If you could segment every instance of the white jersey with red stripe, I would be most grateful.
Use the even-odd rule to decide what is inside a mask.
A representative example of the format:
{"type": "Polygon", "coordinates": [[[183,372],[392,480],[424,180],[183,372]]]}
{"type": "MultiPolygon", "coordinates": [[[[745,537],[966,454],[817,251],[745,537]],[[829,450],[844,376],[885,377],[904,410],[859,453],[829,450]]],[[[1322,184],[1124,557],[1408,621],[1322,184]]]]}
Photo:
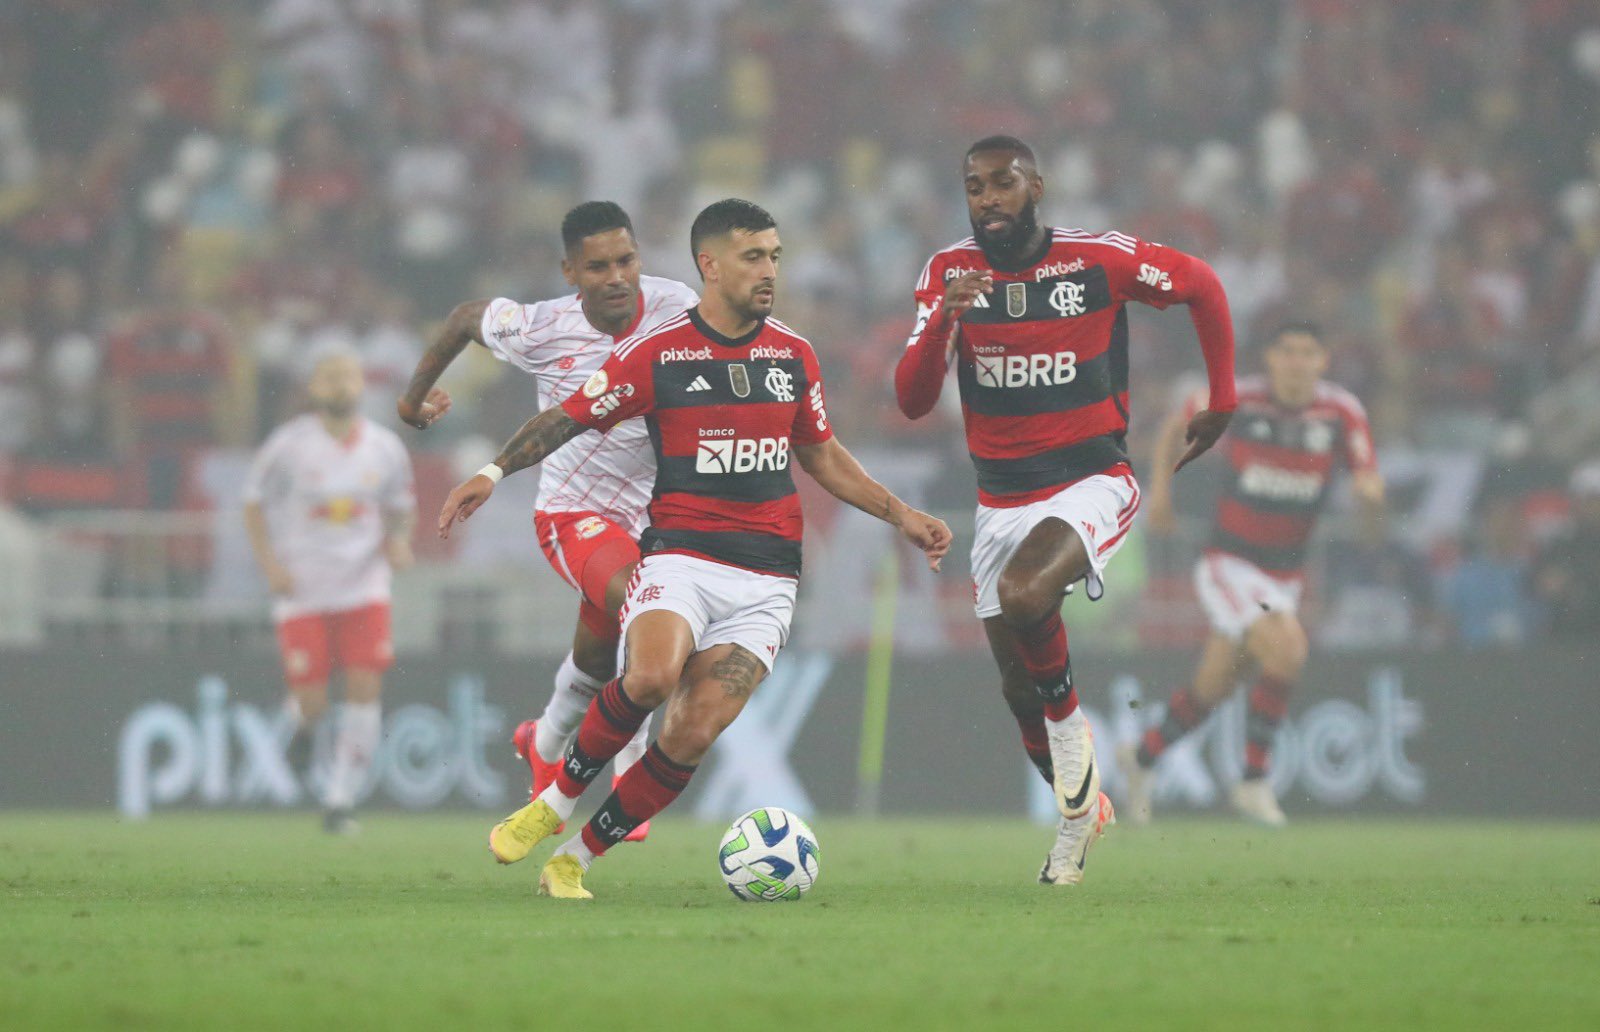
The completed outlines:
{"type": "MultiPolygon", "coordinates": [[[[536,376],[540,411],[561,402],[580,388],[606,361],[618,341],[660,325],[698,302],[696,291],[679,281],[649,276],[640,276],[640,310],[636,322],[616,338],[592,326],[584,314],[578,293],[527,305],[507,298],[494,298],[484,313],[481,330],[483,341],[496,357],[536,376]]],[[[542,512],[595,512],[613,520],[636,536],[648,525],[647,509],[655,478],[655,455],[642,419],[629,419],[602,435],[584,434],[553,453],[542,464],[536,507],[542,512]]]]}
{"type": "Polygon", "coordinates": [[[332,437],[318,415],[304,414],[288,421],[270,435],[253,459],[243,491],[244,502],[262,505],[275,553],[291,574],[292,594],[273,599],[273,616],[280,621],[311,613],[331,613],[390,599],[391,572],[383,546],[390,522],[415,514],[412,466],[403,443],[393,431],[362,417],[343,440],[332,437]]]}

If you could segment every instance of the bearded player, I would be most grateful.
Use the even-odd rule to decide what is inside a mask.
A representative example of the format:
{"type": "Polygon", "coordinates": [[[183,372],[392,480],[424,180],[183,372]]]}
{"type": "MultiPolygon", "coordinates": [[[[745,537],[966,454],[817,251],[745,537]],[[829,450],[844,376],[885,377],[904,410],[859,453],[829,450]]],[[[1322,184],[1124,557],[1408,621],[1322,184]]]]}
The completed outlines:
{"type": "Polygon", "coordinates": [[[950,544],[950,531],[942,522],[905,505],[866,473],[832,433],[818,361],[808,342],[771,317],[782,247],[774,219],[756,204],[729,198],[702,210],[691,229],[691,248],[706,287],[700,303],[657,329],[625,341],[575,396],[525,424],[495,461],[450,493],[439,519],[441,536],[483,504],[500,478],[536,463],[587,431],[604,431],[630,417],[645,416],[656,453],[657,474],[641,561],[631,581],[623,617],[626,661],[622,676],[606,685],[587,712],[551,787],[491,831],[489,848],[501,862],[518,862],[569,818],[586,786],[659,705],[667,705],[660,732],[642,761],[627,771],[579,835],[559,847],[540,873],[540,891],[558,898],[591,899],[582,879],[596,858],[679,796],[721,731],[736,718],[787,640],[801,565],[802,511],[791,473],[791,457],[832,495],[889,523],[925,552],[934,570],[950,544]]]}
{"type": "Polygon", "coordinates": [[[268,581],[288,691],[285,708],[294,735],[288,759],[298,774],[307,757],[311,729],[327,711],[329,682],[335,670],[342,673],[345,693],[322,803],[325,831],[344,835],[358,830],[352,812],[381,743],[381,679],[393,660],[390,613],[392,571],[410,566],[415,507],[411,461],[396,433],[361,416],[362,369],[355,355],[333,352],[315,363],[307,388],[314,411],[291,419],[270,435],[253,458],[243,490],[245,524],[258,565],[268,581]]]}
{"type": "MultiPolygon", "coordinates": [[[[500,298],[465,302],[455,307],[420,363],[397,407],[402,421],[424,430],[447,412],[452,399],[434,383],[470,342],[485,346],[495,357],[536,376],[540,410],[551,409],[574,393],[606,361],[617,341],[671,320],[699,299],[693,289],[677,281],[642,275],[639,251],[628,214],[613,202],[595,201],[577,205],[562,219],[563,275],[576,293],[530,304],[500,298]]],[[[629,576],[639,557],[637,539],[648,521],[645,512],[655,474],[654,458],[643,421],[633,420],[565,449],[544,466],[533,519],[541,548],[556,573],[580,593],[578,619],[571,650],[556,673],[555,690],[539,719],[519,724],[512,743],[530,767],[534,797],[550,784],[564,747],[596,693],[615,676],[619,611],[629,576]]],[[[638,740],[617,757],[617,776],[642,755],[647,729],[641,728],[638,740]]],[[[648,826],[640,826],[634,839],[644,838],[648,826]]]]}
{"type": "Polygon", "coordinates": [[[1025,752],[1054,790],[1061,817],[1057,839],[1039,875],[1046,884],[1080,883],[1088,849],[1112,815],[1100,792],[1091,733],[1075,692],[1060,605],[1071,586],[1083,580],[1091,600],[1101,597],[1107,563],[1123,544],[1139,506],[1139,489],[1127,459],[1128,391],[1127,303],[1187,304],[1205,357],[1211,398],[1186,427],[1189,444],[1178,469],[1208,449],[1227,427],[1234,405],[1233,338],[1227,302],[1213,270],[1198,258],[1116,232],[1097,233],[1040,226],[1036,211],[1045,189],[1030,147],[1014,137],[994,136],[975,143],[964,157],[963,176],[973,236],[933,255],[917,283],[918,320],[894,378],[900,409],[913,420],[926,414],[938,400],[949,362],[955,361],[969,451],[977,471],[978,503],[972,557],[976,607],[1000,671],[1004,697],[1019,725],[1025,752]]]}
{"type": "MultiPolygon", "coordinates": [[[[1136,750],[1130,742],[1119,748],[1118,764],[1128,776],[1129,801],[1135,823],[1149,822],[1154,764],[1170,745],[1198,726],[1234,689],[1247,659],[1260,670],[1248,697],[1244,774],[1232,789],[1232,804],[1246,819],[1275,828],[1287,822],[1267,778],[1272,744],[1307,658],[1307,636],[1297,617],[1307,545],[1338,465],[1346,465],[1369,532],[1377,533],[1385,491],[1362,404],[1346,390],[1322,379],[1330,357],[1319,329],[1303,323],[1286,325],[1275,334],[1263,352],[1266,374],[1241,380],[1235,419],[1220,448],[1227,465],[1227,485],[1219,500],[1210,539],[1194,572],[1196,591],[1212,627],[1191,686],[1173,693],[1160,726],[1151,728],[1136,750]]],[[[1182,430],[1200,402],[1193,396],[1167,421],[1158,442],[1149,491],[1151,530],[1168,534],[1175,528],[1170,476],[1165,467],[1181,446],[1182,430]]]]}

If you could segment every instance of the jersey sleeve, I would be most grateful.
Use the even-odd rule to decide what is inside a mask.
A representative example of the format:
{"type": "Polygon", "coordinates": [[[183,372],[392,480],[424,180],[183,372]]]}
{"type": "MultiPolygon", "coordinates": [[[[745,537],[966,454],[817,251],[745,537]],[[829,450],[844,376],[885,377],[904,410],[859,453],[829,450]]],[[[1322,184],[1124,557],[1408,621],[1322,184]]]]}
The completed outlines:
{"type": "Polygon", "coordinates": [[[1364,407],[1359,400],[1352,395],[1345,395],[1341,400],[1344,411],[1344,424],[1341,447],[1344,458],[1352,473],[1365,473],[1377,471],[1376,454],[1369,421],[1364,407]]]}
{"type": "Polygon", "coordinates": [[[241,499],[247,504],[260,505],[270,498],[282,495],[287,489],[288,468],[287,459],[289,444],[286,428],[281,428],[270,435],[253,456],[245,478],[241,499]]]}
{"type": "Polygon", "coordinates": [[[1215,271],[1204,260],[1175,249],[1116,233],[1104,234],[1102,265],[1106,270],[1114,302],[1136,301],[1162,310],[1174,303],[1186,304],[1202,350],[1210,388],[1209,409],[1230,412],[1236,405],[1234,374],[1235,348],[1233,324],[1226,297],[1215,271]]]}
{"type": "Polygon", "coordinates": [[[645,414],[655,408],[653,364],[656,347],[639,337],[620,342],[605,362],[582,386],[561,404],[564,411],[580,425],[604,432],[624,420],[645,414]]]}
{"type": "Polygon", "coordinates": [[[895,385],[897,401],[903,413],[913,419],[926,414],[937,403],[948,364],[948,349],[956,329],[941,307],[945,290],[940,255],[934,255],[925,266],[915,287],[916,321],[895,371],[895,385]]]}
{"type": "Polygon", "coordinates": [[[484,344],[497,359],[529,371],[534,371],[530,361],[540,345],[535,332],[552,321],[546,302],[524,304],[508,298],[499,297],[492,300],[486,308],[480,324],[480,335],[484,344]]]}
{"type": "Polygon", "coordinates": [[[801,351],[807,387],[805,396],[797,408],[795,418],[791,428],[791,442],[796,446],[823,444],[834,436],[826,409],[825,389],[819,361],[808,343],[801,351]]]}

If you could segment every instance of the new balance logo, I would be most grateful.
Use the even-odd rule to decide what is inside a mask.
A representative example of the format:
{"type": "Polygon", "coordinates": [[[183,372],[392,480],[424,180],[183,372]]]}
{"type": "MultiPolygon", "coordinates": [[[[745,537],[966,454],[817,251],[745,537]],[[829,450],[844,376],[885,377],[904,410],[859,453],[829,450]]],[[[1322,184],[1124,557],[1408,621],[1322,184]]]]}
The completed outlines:
{"type": "Polygon", "coordinates": [[[698,392],[710,390],[711,386],[704,376],[696,376],[694,380],[687,386],[686,392],[698,392]]]}

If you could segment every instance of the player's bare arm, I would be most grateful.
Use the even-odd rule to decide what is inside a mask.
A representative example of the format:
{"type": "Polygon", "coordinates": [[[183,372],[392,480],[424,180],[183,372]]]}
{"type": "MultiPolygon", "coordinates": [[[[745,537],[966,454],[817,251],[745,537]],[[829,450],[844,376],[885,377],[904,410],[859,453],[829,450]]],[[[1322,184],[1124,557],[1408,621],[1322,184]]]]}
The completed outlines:
{"type": "Polygon", "coordinates": [[[1351,488],[1358,504],[1360,524],[1363,535],[1369,542],[1379,543],[1385,539],[1384,523],[1385,511],[1385,484],[1381,474],[1374,470],[1357,470],[1352,476],[1351,488]]]}
{"type": "Polygon", "coordinates": [[[415,512],[410,510],[397,510],[386,513],[385,524],[384,554],[392,569],[397,570],[407,569],[415,563],[411,540],[416,521],[415,512]]]}
{"type": "Polygon", "coordinates": [[[1145,502],[1147,525],[1154,534],[1168,535],[1176,531],[1176,521],[1172,493],[1173,478],[1179,457],[1183,452],[1187,429],[1187,421],[1184,417],[1185,406],[1179,406],[1164,421],[1155,441],[1147,485],[1145,502]]]}
{"type": "Polygon", "coordinates": [[[278,557],[271,541],[268,525],[263,508],[259,503],[246,502],[242,515],[255,559],[268,583],[269,590],[273,595],[282,596],[291,594],[293,590],[293,580],[287,568],[278,557]]]}
{"type": "Polygon", "coordinates": [[[943,521],[908,506],[871,477],[849,451],[835,437],[819,444],[796,446],[795,454],[800,464],[817,483],[835,497],[896,527],[911,542],[926,554],[930,569],[937,571],[952,542],[952,533],[943,521]]]}
{"type": "MultiPolygon", "coordinates": [[[[500,476],[509,475],[539,463],[566,443],[589,429],[576,422],[561,407],[553,407],[540,413],[528,422],[510,439],[492,464],[501,470],[500,476]]],[[[491,496],[497,478],[480,472],[451,491],[441,511],[437,527],[439,536],[448,539],[451,524],[465,521],[491,496]]]]}
{"type": "Polygon", "coordinates": [[[460,353],[471,343],[485,344],[481,336],[481,321],[490,301],[485,299],[459,303],[447,317],[419,362],[405,392],[397,402],[397,413],[402,422],[419,429],[425,429],[445,414],[451,406],[451,400],[447,392],[435,386],[439,378],[460,353]]]}

